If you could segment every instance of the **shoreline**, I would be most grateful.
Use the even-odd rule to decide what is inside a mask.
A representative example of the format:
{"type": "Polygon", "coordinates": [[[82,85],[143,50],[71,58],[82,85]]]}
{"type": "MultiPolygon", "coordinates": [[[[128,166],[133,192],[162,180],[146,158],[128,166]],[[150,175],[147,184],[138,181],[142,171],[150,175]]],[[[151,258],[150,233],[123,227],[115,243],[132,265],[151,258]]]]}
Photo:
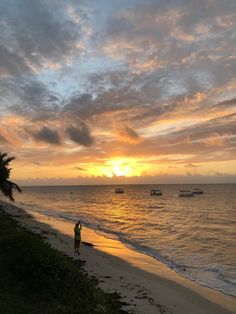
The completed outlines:
{"type": "Polygon", "coordinates": [[[75,259],[85,260],[84,270],[90,275],[98,278],[100,282],[99,286],[104,290],[110,292],[117,292],[121,294],[123,300],[130,304],[124,308],[137,313],[189,313],[193,314],[208,313],[234,313],[236,310],[236,298],[227,295],[215,290],[202,286],[179,274],[163,263],[147,255],[132,250],[117,240],[110,239],[96,233],[94,230],[84,227],[82,233],[82,241],[93,243],[94,247],[92,248],[85,245],[81,245],[81,254],[79,257],[73,251],[73,223],[58,220],[33,212],[23,210],[9,203],[2,202],[5,211],[16,219],[21,225],[34,232],[40,234],[55,248],[63,253],[68,255],[75,259]]]}
{"type": "MultiPolygon", "coordinates": [[[[218,289],[210,286],[210,285],[202,283],[202,282],[189,276],[187,272],[185,272],[185,266],[178,266],[176,267],[171,265],[172,261],[171,263],[166,262],[163,258],[159,258],[145,251],[140,250],[137,248],[131,242],[131,244],[121,240],[118,235],[104,231],[89,225],[83,225],[83,228],[86,229],[94,231],[99,238],[99,236],[107,238],[108,240],[112,240],[120,242],[127,248],[133,251],[144,255],[148,257],[150,257],[163,264],[176,273],[180,276],[185,278],[195,283],[200,286],[205,287],[210,289],[221,293],[224,295],[236,298],[236,294],[232,293],[232,294],[226,292],[222,289],[218,289]],[[182,271],[179,270],[182,268],[182,271]]],[[[55,215],[48,216],[47,214],[41,213],[38,211],[31,211],[32,215],[38,216],[36,214],[48,217],[53,220],[57,220],[61,221],[65,223],[69,222],[68,223],[73,221],[72,219],[68,219],[68,217],[64,218],[62,215],[62,217],[54,216],[55,215]]],[[[24,208],[25,211],[29,210],[30,212],[30,209],[24,208]]],[[[22,206],[17,204],[16,206],[22,206]]]]}
{"type": "MultiPolygon", "coordinates": [[[[172,271],[173,271],[179,276],[185,278],[198,285],[199,286],[218,292],[226,296],[233,297],[231,298],[236,298],[236,295],[232,294],[229,294],[222,290],[218,289],[216,289],[205,284],[200,283],[192,278],[186,275],[182,272],[178,272],[177,268],[169,266],[166,262],[162,260],[153,256],[152,255],[145,252],[140,251],[133,246],[123,241],[122,241],[117,237],[116,236],[112,237],[112,234],[106,233],[103,231],[98,230],[100,229],[93,229],[92,227],[84,226],[83,227],[83,228],[94,232],[98,237],[100,236],[110,240],[118,241],[119,242],[129,250],[133,251],[137,253],[153,259],[159,263],[163,264],[165,266],[172,271]]],[[[63,219],[55,218],[55,219],[63,221],[67,224],[67,220],[63,219]]],[[[54,216],[53,218],[50,219],[54,219],[54,216]]]]}

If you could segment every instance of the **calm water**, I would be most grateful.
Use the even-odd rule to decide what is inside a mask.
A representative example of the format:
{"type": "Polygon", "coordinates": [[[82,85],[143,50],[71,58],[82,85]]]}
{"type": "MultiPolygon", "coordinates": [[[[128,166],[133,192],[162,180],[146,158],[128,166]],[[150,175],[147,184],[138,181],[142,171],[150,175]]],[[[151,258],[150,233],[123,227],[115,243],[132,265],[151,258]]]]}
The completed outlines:
{"type": "Polygon", "coordinates": [[[228,184],[224,185],[165,185],[161,186],[147,185],[135,185],[123,186],[125,194],[114,194],[115,186],[89,186],[57,187],[26,187],[22,195],[17,195],[17,204],[24,208],[38,211],[44,214],[62,219],[75,221],[79,219],[86,225],[93,228],[109,237],[115,237],[134,249],[144,253],[162,261],[183,275],[199,283],[224,292],[231,295],[236,295],[236,184],[228,184]],[[179,189],[191,189],[193,188],[201,188],[206,192],[202,195],[196,195],[192,198],[178,198],[179,189]],[[162,188],[163,196],[150,196],[151,188],[162,188]]]}

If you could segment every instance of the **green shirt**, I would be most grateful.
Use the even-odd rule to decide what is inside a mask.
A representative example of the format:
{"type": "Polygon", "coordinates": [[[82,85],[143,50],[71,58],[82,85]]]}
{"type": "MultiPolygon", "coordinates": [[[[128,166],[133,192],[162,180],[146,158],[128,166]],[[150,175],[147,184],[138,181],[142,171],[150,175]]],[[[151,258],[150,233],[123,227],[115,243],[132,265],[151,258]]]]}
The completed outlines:
{"type": "Polygon", "coordinates": [[[81,238],[81,232],[82,226],[81,226],[76,227],[75,225],[74,230],[74,236],[75,240],[80,240],[81,238]]]}

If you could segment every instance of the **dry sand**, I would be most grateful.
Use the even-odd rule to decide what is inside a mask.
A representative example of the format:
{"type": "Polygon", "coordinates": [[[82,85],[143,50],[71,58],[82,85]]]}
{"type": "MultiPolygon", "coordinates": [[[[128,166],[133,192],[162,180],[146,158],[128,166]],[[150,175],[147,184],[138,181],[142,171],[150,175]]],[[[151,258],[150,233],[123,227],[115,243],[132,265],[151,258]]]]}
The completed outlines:
{"type": "Polygon", "coordinates": [[[231,297],[205,287],[200,286],[189,280],[179,275],[162,263],[150,257],[127,248],[123,244],[118,241],[108,239],[100,235],[96,234],[93,230],[83,227],[82,234],[82,240],[94,244],[94,248],[83,244],[81,246],[81,254],[79,257],[73,250],[73,230],[74,224],[60,220],[56,220],[45,216],[31,212],[26,212],[10,204],[1,202],[6,212],[13,216],[22,225],[34,232],[40,234],[55,248],[76,260],[79,259],[86,262],[84,269],[92,276],[96,276],[99,280],[99,284],[102,289],[109,292],[117,292],[121,294],[123,301],[129,303],[123,308],[133,313],[142,313],[149,314],[156,313],[191,314],[219,314],[236,313],[236,298],[231,297]]]}

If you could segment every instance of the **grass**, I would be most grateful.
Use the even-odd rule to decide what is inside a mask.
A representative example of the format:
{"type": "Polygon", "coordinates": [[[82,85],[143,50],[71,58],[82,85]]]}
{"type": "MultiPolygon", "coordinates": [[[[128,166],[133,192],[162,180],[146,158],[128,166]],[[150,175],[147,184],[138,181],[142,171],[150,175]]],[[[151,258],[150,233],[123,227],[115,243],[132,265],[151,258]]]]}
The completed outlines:
{"type": "Polygon", "coordinates": [[[98,286],[98,281],[94,278],[90,278],[83,269],[81,264],[62,254],[43,241],[41,237],[26,230],[20,226],[8,215],[0,209],[0,313],[9,314],[15,313],[20,314],[35,313],[33,314],[74,313],[86,314],[95,313],[102,314],[107,313],[111,314],[128,313],[121,309],[122,303],[118,294],[116,293],[111,294],[103,292],[98,286]]]}

